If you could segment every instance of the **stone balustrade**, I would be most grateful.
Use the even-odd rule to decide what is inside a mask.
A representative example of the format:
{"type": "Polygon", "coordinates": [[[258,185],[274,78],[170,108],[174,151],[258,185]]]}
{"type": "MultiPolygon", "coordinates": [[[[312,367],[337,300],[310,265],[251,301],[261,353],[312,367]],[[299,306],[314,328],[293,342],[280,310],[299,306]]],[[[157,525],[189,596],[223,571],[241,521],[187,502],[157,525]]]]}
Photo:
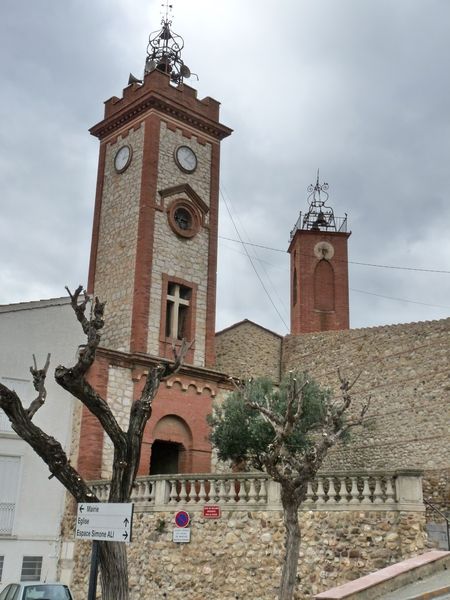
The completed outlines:
{"type": "MultiPolygon", "coordinates": [[[[141,512],[152,512],[186,508],[190,510],[202,510],[205,505],[219,505],[224,510],[281,510],[280,485],[272,480],[268,475],[261,473],[231,473],[227,474],[194,474],[160,475],[136,478],[131,500],[135,506],[135,510],[141,512]]],[[[322,473],[309,483],[306,499],[300,510],[327,511],[343,511],[360,510],[383,511],[424,511],[421,473],[409,469],[390,473],[373,472],[369,473],[322,473]]],[[[100,501],[107,501],[109,492],[109,481],[97,481],[90,484],[100,501]]]]}

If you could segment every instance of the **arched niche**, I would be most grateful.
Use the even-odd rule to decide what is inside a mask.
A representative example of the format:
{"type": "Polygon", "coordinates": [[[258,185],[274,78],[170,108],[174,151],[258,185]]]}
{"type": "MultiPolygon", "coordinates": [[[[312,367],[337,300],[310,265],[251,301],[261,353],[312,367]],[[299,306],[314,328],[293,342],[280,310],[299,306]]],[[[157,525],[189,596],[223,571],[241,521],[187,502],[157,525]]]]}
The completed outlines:
{"type": "Polygon", "coordinates": [[[316,265],[314,273],[314,309],[322,311],[335,311],[335,279],[333,267],[328,260],[322,259],[316,265]]]}

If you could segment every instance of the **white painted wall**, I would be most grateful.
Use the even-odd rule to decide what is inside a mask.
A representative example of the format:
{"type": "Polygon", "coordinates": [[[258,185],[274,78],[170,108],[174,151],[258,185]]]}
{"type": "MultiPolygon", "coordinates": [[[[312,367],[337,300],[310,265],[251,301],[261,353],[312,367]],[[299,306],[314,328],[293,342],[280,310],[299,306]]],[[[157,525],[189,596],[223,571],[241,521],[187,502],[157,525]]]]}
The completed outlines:
{"type": "MultiPolygon", "coordinates": [[[[65,450],[69,449],[74,399],[55,383],[53,375],[55,368],[60,364],[68,366],[74,363],[78,346],[85,342],[80,325],[76,320],[67,298],[0,306],[0,380],[9,387],[16,387],[16,391],[27,404],[35,397],[29,368],[32,364],[32,355],[35,353],[39,368],[44,365],[47,353],[51,352],[51,363],[47,378],[47,400],[32,420],[47,433],[54,436],[63,446],[65,450]]],[[[60,524],[62,515],[65,491],[62,485],[55,479],[48,480],[49,472],[47,467],[28,445],[6,427],[0,414],[0,456],[20,457],[20,463],[14,519],[11,534],[0,534],[0,556],[4,556],[3,572],[0,589],[9,581],[19,581],[23,556],[43,556],[42,578],[55,581],[60,539],[60,524]]],[[[7,483],[0,480],[0,489],[7,483]]]]}

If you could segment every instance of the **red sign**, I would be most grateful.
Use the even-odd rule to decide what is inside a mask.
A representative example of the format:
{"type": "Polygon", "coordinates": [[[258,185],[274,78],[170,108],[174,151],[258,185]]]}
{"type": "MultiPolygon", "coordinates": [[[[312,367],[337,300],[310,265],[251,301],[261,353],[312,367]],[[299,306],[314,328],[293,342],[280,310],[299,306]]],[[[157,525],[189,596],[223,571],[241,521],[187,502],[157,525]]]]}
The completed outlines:
{"type": "Polygon", "coordinates": [[[214,519],[222,517],[221,516],[221,509],[219,506],[215,505],[209,505],[203,507],[203,517],[206,518],[214,519]]]}

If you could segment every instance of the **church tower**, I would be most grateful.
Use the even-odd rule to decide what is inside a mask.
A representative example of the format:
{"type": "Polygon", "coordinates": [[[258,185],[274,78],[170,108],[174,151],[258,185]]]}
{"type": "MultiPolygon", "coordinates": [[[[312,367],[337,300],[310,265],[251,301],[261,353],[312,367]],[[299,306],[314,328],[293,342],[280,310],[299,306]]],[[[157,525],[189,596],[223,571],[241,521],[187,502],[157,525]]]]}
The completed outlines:
{"type": "MultiPolygon", "coordinates": [[[[177,378],[169,380],[159,391],[144,439],[141,475],[168,469],[166,457],[171,456],[170,472],[209,470],[210,451],[206,427],[206,416],[211,410],[212,397],[217,393],[218,377],[212,370],[215,360],[214,350],[220,142],[232,132],[219,122],[219,103],[212,98],[198,99],[196,91],[183,81],[192,74],[181,58],[183,39],[171,30],[171,22],[166,14],[160,30],[150,35],[143,81],[131,76],[121,98],[113,97],[105,103],[104,119],[89,130],[100,142],[96,196],[89,273],[88,292],[106,302],[105,321],[102,345],[91,373],[92,382],[124,418],[133,399],[139,396],[149,365],[161,359],[170,359],[184,337],[191,345],[183,369],[177,378]],[[161,456],[155,457],[155,442],[161,456]]],[[[86,412],[82,420],[81,469],[90,476],[106,475],[109,449],[98,426],[86,412]]]]}
{"type": "Polygon", "coordinates": [[[348,262],[347,241],[350,235],[347,231],[347,216],[340,218],[334,216],[333,209],[326,205],[328,198],[328,183],[319,184],[319,173],[318,171],[316,184],[309,186],[309,209],[305,215],[301,213],[293,230],[289,247],[291,270],[291,334],[298,334],[323,331],[349,329],[348,262]]]}

